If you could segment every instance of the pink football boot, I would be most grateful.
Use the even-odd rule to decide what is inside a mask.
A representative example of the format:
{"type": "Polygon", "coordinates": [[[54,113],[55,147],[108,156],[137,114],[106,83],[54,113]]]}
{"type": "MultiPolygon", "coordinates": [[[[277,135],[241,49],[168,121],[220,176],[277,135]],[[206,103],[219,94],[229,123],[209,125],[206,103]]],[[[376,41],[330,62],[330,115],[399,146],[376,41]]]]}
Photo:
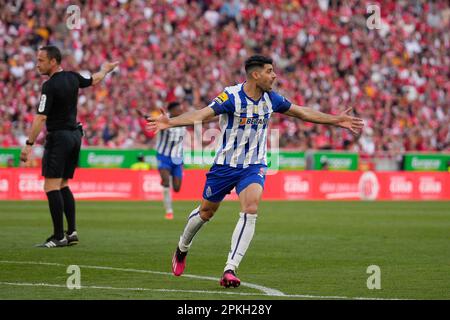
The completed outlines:
{"type": "Polygon", "coordinates": [[[187,252],[181,252],[179,248],[177,246],[177,249],[173,256],[172,263],[172,271],[175,276],[180,276],[184,271],[186,264],[186,260],[187,252]]]}
{"type": "Polygon", "coordinates": [[[233,287],[239,287],[240,285],[240,279],[236,277],[236,275],[234,271],[232,270],[226,270],[223,275],[220,281],[220,285],[226,288],[233,287]]]}

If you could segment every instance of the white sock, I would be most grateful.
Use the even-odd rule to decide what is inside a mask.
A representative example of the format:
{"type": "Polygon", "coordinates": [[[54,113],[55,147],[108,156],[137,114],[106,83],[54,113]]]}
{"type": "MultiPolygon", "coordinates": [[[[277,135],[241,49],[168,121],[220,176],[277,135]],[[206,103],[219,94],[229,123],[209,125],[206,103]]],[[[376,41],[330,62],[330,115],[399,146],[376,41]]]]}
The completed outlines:
{"type": "Polygon", "coordinates": [[[236,270],[238,267],[247,250],[254,235],[256,222],[257,214],[249,214],[241,212],[240,217],[234,230],[232,237],[231,246],[231,250],[229,253],[227,262],[224,271],[229,270],[236,270]]]}
{"type": "Polygon", "coordinates": [[[187,252],[191,246],[193,238],[200,229],[207,221],[205,221],[200,217],[199,213],[200,205],[189,214],[188,220],[182,235],[180,236],[180,240],[178,245],[179,249],[183,252],[187,252]]]}
{"type": "Polygon", "coordinates": [[[172,205],[171,192],[170,187],[163,187],[164,202],[164,206],[166,211],[166,213],[173,213],[172,205]]]}

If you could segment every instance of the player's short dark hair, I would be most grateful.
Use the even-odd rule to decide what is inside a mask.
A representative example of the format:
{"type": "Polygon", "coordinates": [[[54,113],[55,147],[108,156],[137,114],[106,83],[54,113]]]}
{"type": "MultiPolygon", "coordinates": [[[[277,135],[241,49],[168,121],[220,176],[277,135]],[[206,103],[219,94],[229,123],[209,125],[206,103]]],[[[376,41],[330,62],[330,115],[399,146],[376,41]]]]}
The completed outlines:
{"type": "Polygon", "coordinates": [[[272,58],[260,55],[254,55],[250,57],[245,61],[245,70],[248,75],[254,68],[260,68],[264,67],[265,64],[270,64],[272,66],[273,62],[272,58]]]}
{"type": "Polygon", "coordinates": [[[180,104],[180,103],[176,101],[174,102],[169,103],[167,110],[168,108],[168,112],[169,111],[181,105],[180,104]]]}
{"type": "Polygon", "coordinates": [[[52,45],[48,45],[40,48],[39,50],[46,51],[48,56],[49,60],[54,59],[55,59],[58,64],[60,64],[62,60],[62,56],[61,52],[58,47],[52,45]]]}

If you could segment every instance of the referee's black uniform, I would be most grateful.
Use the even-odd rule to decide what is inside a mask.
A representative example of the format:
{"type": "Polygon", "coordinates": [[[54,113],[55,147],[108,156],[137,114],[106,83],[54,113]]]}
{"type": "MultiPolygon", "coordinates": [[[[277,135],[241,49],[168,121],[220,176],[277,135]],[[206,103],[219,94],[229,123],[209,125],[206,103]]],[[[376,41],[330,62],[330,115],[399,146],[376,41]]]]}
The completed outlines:
{"type": "Polygon", "coordinates": [[[46,137],[45,149],[42,164],[42,175],[47,178],[58,178],[69,179],[73,178],[75,169],[78,164],[79,154],[81,145],[82,129],[78,125],[76,120],[77,114],[77,105],[79,88],[84,88],[92,85],[92,78],[86,79],[76,72],[66,71],[61,71],[53,74],[50,79],[43,84],[41,98],[37,113],[43,115],[47,115],[46,124],[48,133],[46,137]]]}
{"type": "MultiPolygon", "coordinates": [[[[42,164],[42,175],[46,178],[60,178],[64,180],[73,178],[78,163],[82,137],[82,128],[77,122],[77,105],[79,88],[85,88],[93,84],[93,78],[86,79],[76,72],[64,71],[55,72],[43,85],[40,102],[36,113],[46,116],[47,133],[42,164]]],[[[76,244],[78,240],[75,223],[75,200],[68,185],[58,190],[48,191],[47,195],[55,233],[40,247],[57,247],[76,244]],[[63,211],[66,217],[68,226],[67,238],[64,234],[63,211]]]]}

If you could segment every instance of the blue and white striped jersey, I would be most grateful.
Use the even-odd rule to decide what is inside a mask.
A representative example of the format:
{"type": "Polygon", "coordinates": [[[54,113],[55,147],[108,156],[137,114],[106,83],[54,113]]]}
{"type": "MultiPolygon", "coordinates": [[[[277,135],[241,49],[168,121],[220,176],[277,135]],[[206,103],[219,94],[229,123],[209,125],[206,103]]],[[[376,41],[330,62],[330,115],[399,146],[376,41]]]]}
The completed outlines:
{"type": "Polygon", "coordinates": [[[174,127],[170,128],[160,131],[157,135],[156,148],[158,154],[170,157],[173,159],[183,159],[183,139],[186,134],[186,127],[174,127]]]}
{"type": "Polygon", "coordinates": [[[291,104],[287,99],[273,91],[269,92],[265,92],[259,100],[255,101],[246,95],[243,89],[243,83],[237,85],[225,88],[224,92],[217,96],[209,106],[212,107],[216,115],[220,115],[220,124],[221,132],[214,162],[221,165],[228,165],[232,167],[247,167],[252,164],[263,164],[267,165],[267,134],[268,124],[270,117],[273,112],[285,112],[290,108],[291,104]]]}

